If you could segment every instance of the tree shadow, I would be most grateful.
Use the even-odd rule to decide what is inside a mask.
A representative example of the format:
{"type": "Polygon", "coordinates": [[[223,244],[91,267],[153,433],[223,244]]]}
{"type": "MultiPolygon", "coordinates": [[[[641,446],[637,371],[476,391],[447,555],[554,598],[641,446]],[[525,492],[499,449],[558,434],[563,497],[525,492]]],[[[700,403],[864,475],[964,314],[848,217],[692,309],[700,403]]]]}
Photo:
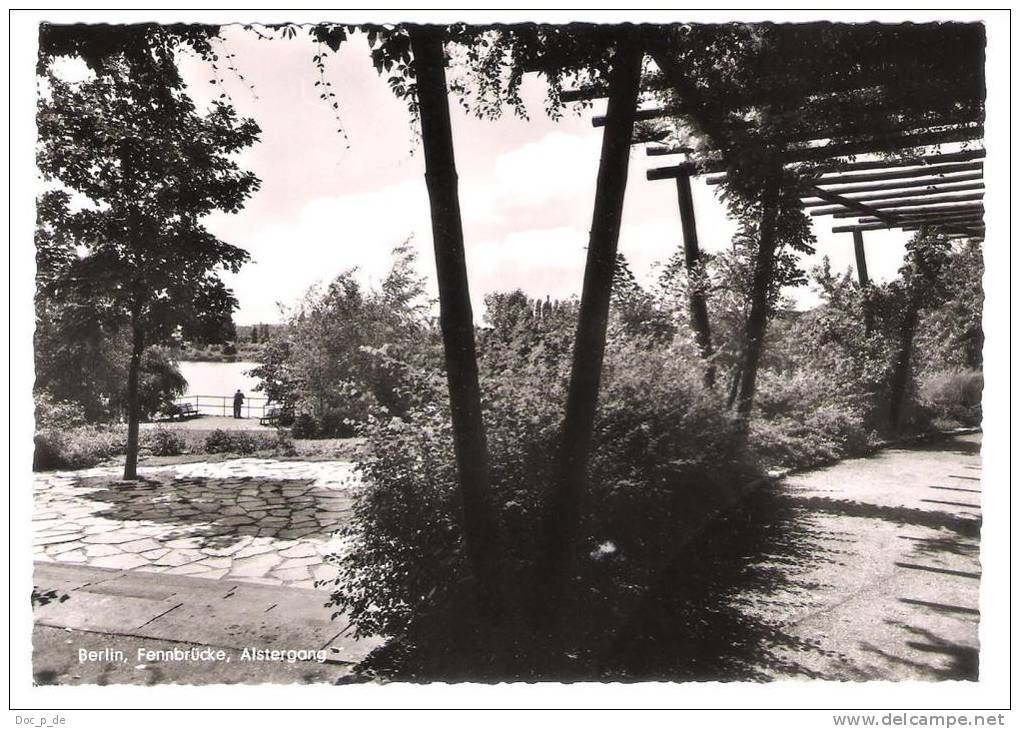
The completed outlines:
{"type": "Polygon", "coordinates": [[[979,674],[979,649],[944,639],[929,630],[908,625],[898,621],[887,621],[888,624],[898,627],[917,640],[905,639],[904,644],[914,652],[920,652],[935,655],[935,662],[928,662],[914,659],[879,648],[868,643],[861,643],[862,648],[894,664],[908,667],[914,670],[930,674],[933,680],[954,680],[977,681],[979,674]]]}
{"type": "Polygon", "coordinates": [[[246,477],[224,478],[148,478],[133,482],[110,483],[109,479],[93,477],[81,479],[79,486],[92,488],[83,492],[84,498],[103,505],[91,515],[120,522],[144,521],[172,525],[179,528],[158,537],[158,541],[193,538],[198,540],[197,547],[224,548],[235,544],[247,535],[285,539],[327,539],[348,520],[349,498],[335,491],[315,486],[313,479],[279,479],[246,477]]]}
{"type": "Polygon", "coordinates": [[[751,494],[735,508],[720,515],[683,549],[663,572],[658,584],[651,590],[610,645],[604,657],[613,680],[730,681],[764,681],[783,675],[825,678],[789,656],[808,651],[839,658],[814,642],[791,635],[780,621],[766,617],[767,606],[781,603],[786,611],[811,605],[811,592],[820,586],[802,579],[804,573],[822,563],[836,561],[842,552],[825,545],[840,541],[817,527],[806,510],[775,488],[765,487],[751,494]]]}
{"type": "Polygon", "coordinates": [[[964,517],[941,511],[931,511],[906,507],[894,507],[847,500],[831,499],[823,497],[791,497],[796,503],[809,510],[840,516],[880,519],[899,524],[906,524],[938,529],[943,528],[948,529],[962,536],[976,538],[980,536],[981,520],[979,516],[964,517]]]}
{"type": "Polygon", "coordinates": [[[900,539],[911,541],[914,553],[922,555],[932,555],[945,554],[968,557],[975,557],[979,554],[980,546],[977,541],[971,541],[957,536],[920,537],[905,535],[899,535],[900,539]]]}
{"type": "Polygon", "coordinates": [[[980,456],[981,450],[981,440],[973,441],[958,437],[940,437],[923,440],[917,443],[904,446],[897,446],[897,450],[901,450],[921,452],[933,452],[969,456],[980,456]]]}

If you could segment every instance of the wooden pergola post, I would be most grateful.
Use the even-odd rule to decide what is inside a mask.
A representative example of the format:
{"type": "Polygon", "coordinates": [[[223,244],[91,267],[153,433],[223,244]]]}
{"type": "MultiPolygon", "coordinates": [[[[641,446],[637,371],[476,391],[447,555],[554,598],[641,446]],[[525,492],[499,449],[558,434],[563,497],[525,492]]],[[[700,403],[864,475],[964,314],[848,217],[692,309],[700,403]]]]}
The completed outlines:
{"type": "Polygon", "coordinates": [[[558,624],[567,581],[573,561],[591,448],[606,338],[613,279],[615,268],[643,54],[635,31],[622,37],[617,46],[610,75],[607,120],[604,130],[584,277],[574,344],[570,382],[544,536],[546,553],[537,583],[545,606],[543,619],[554,631],[558,624]]]}
{"type": "Polygon", "coordinates": [[[676,179],[686,267],[688,272],[690,321],[695,335],[695,340],[702,358],[707,361],[704,380],[707,387],[711,388],[715,386],[716,372],[712,357],[714,352],[712,343],[705,291],[706,280],[700,258],[700,251],[689,174],[680,174],[676,179]]]}
{"type": "Polygon", "coordinates": [[[445,70],[443,29],[431,26],[411,26],[410,37],[416,72],[418,101],[424,151],[425,179],[429,197],[440,306],[440,321],[446,365],[455,455],[462,507],[465,549],[484,602],[490,608],[499,609],[499,569],[495,521],[491,501],[486,434],[482,416],[473,317],[467,277],[462,224],[445,70]]]}
{"type": "Polygon", "coordinates": [[[853,233],[854,251],[859,284],[864,299],[863,306],[865,334],[870,335],[873,329],[873,316],[870,305],[866,299],[867,295],[867,290],[870,283],[867,266],[863,241],[863,232],[856,229],[853,233]]]}
{"type": "Polygon", "coordinates": [[[863,288],[869,284],[869,278],[863,242],[863,236],[862,231],[853,231],[854,250],[859,284],[863,288]]]}

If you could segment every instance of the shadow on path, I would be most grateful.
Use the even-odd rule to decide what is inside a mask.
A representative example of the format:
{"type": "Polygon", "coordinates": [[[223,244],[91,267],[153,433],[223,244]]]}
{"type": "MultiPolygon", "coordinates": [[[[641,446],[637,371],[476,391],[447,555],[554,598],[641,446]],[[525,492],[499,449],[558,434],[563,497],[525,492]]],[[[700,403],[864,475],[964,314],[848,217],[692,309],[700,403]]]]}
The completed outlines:
{"type": "Polygon", "coordinates": [[[80,480],[79,485],[93,489],[82,492],[85,498],[101,505],[93,515],[121,522],[146,521],[178,526],[174,531],[159,537],[162,541],[190,538],[199,539],[197,547],[222,548],[230,546],[245,536],[253,536],[292,539],[321,537],[325,540],[347,520],[348,498],[333,491],[315,486],[313,479],[272,479],[247,477],[225,478],[149,478],[133,482],[110,483],[108,479],[95,477],[80,480]]]}
{"type": "Polygon", "coordinates": [[[813,651],[835,657],[815,643],[792,636],[780,621],[767,617],[768,610],[760,608],[776,599],[787,609],[809,605],[811,592],[819,586],[799,577],[820,563],[837,561],[843,552],[824,545],[834,543],[833,535],[820,533],[805,510],[776,490],[767,486],[750,495],[739,507],[713,522],[679,554],[618,636],[611,649],[614,680],[744,681],[773,679],[775,673],[813,677],[823,677],[800,664],[780,656],[776,648],[784,648],[784,653],[813,651]]]}

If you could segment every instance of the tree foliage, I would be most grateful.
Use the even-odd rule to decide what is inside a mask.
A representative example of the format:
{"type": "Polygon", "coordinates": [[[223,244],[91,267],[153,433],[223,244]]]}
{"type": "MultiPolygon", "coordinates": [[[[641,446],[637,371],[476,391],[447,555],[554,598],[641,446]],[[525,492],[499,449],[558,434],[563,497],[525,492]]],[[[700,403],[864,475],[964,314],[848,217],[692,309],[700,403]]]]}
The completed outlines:
{"type": "Polygon", "coordinates": [[[272,333],[264,347],[262,363],[250,372],[260,379],[259,389],[309,426],[307,435],[326,437],[350,435],[371,417],[402,416],[408,408],[408,395],[404,388],[404,364],[420,358],[433,356],[434,334],[430,330],[424,283],[415,270],[415,253],[408,240],[394,248],[392,267],[377,290],[366,289],[359,282],[355,268],[342,273],[325,286],[314,287],[288,312],[286,322],[272,333]]]}

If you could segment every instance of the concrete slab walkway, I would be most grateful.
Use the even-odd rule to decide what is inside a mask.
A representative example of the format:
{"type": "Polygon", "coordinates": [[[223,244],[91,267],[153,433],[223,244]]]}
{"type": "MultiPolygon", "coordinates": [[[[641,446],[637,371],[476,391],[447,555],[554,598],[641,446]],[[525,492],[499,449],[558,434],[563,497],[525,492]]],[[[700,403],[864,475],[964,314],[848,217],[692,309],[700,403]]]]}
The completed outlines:
{"type": "Polygon", "coordinates": [[[116,570],[38,562],[35,571],[36,596],[33,669],[38,683],[150,683],[318,682],[339,680],[382,641],[378,638],[354,640],[348,621],[334,618],[321,591],[133,571],[116,570]]]}
{"type": "Polygon", "coordinates": [[[325,559],[344,546],[335,533],[348,521],[351,489],[357,484],[352,462],[299,462],[247,458],[214,463],[197,463],[139,468],[140,482],[122,482],[117,467],[104,467],[71,472],[52,472],[35,474],[34,557],[39,561],[207,578],[328,589],[337,572],[325,559]]]}

